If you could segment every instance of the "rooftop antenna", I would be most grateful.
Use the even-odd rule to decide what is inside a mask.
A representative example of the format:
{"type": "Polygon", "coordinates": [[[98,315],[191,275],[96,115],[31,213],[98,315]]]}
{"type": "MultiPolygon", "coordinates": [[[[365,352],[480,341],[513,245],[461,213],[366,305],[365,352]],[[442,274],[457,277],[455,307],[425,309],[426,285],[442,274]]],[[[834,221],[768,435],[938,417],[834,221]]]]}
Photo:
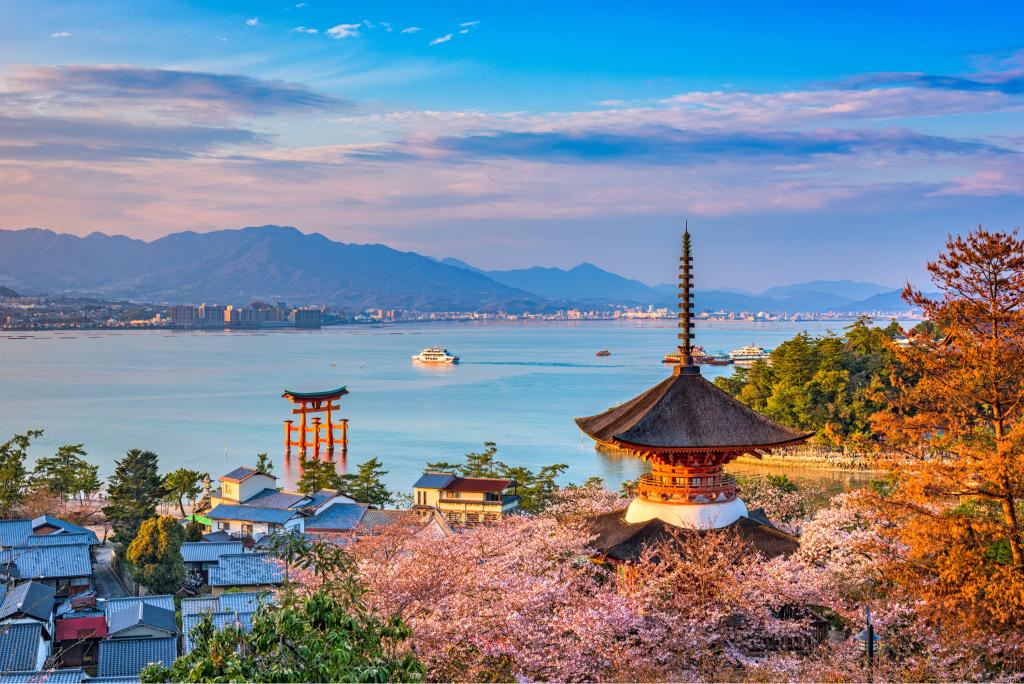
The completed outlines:
{"type": "Polygon", "coordinates": [[[680,258],[678,320],[679,332],[677,336],[681,342],[678,347],[679,355],[679,362],[675,370],[676,374],[699,374],[700,370],[693,360],[692,347],[692,341],[694,337],[692,320],[693,304],[691,297],[693,288],[691,243],[687,220],[685,224],[682,243],[682,254],[680,258]]]}

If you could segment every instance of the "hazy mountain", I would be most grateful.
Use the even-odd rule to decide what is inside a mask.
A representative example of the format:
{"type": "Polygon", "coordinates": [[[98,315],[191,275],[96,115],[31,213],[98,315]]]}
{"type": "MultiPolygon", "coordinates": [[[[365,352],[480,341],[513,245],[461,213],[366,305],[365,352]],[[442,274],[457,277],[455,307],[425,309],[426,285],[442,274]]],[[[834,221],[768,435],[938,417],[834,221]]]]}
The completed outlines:
{"type": "Polygon", "coordinates": [[[906,303],[901,297],[902,290],[894,290],[877,294],[862,300],[848,303],[842,307],[836,309],[836,311],[857,313],[866,312],[900,312],[918,308],[906,303]]]}
{"type": "Polygon", "coordinates": [[[438,260],[439,262],[445,264],[466,270],[487,275],[485,270],[473,266],[459,259],[450,257],[438,260]]]}
{"type": "Polygon", "coordinates": [[[486,271],[488,277],[506,286],[535,293],[549,299],[567,301],[585,301],[594,300],[646,304],[654,302],[659,296],[657,292],[640,281],[628,279],[601,269],[589,263],[583,263],[569,270],[545,267],[535,267],[523,269],[486,271]]]}
{"type": "Polygon", "coordinates": [[[820,280],[783,286],[777,286],[764,291],[760,295],[776,299],[783,299],[796,295],[803,297],[803,293],[813,292],[832,296],[850,301],[856,301],[891,291],[892,288],[874,283],[849,280],[820,280]]]}
{"type": "Polygon", "coordinates": [[[21,296],[19,293],[12,289],[6,287],[0,286],[0,297],[11,298],[16,298],[21,296]]]}
{"type": "Polygon", "coordinates": [[[207,233],[181,232],[150,242],[95,233],[83,238],[44,230],[0,231],[0,282],[29,291],[89,291],[106,296],[129,297],[156,301],[246,303],[255,298],[299,304],[325,303],[342,306],[422,309],[426,310],[489,309],[538,309],[543,299],[496,282],[480,274],[438,262],[414,253],[398,251],[382,245],[362,245],[334,242],[319,234],[304,234],[291,227],[265,226],[207,233]]]}

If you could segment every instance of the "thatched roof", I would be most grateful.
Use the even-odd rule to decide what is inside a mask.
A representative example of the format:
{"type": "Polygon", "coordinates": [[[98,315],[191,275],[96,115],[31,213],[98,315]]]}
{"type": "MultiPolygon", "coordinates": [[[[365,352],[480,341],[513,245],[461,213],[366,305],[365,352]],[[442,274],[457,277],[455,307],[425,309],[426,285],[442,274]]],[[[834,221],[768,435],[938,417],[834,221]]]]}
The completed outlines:
{"type": "Polygon", "coordinates": [[[651,389],[626,402],[594,416],[575,419],[581,430],[599,443],[627,448],[676,449],[686,451],[776,447],[801,442],[812,435],[798,433],[757,413],[705,379],[697,372],[677,372],[651,389]]]}
{"type": "MultiPolygon", "coordinates": [[[[589,531],[596,536],[591,545],[602,557],[615,561],[629,561],[638,558],[645,548],[672,539],[677,535],[704,534],[705,530],[686,530],[671,525],[656,518],[645,522],[632,524],[625,521],[623,510],[590,517],[588,521],[589,531]]],[[[742,541],[752,549],[767,557],[788,556],[797,550],[799,544],[797,538],[773,526],[760,508],[721,529],[736,531],[742,541]]]]}

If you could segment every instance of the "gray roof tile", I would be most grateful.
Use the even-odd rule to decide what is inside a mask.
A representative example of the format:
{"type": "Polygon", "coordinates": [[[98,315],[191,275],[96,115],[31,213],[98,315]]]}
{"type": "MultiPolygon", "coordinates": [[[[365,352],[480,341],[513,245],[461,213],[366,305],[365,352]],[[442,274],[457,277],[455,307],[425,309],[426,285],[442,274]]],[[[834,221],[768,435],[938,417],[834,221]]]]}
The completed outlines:
{"type": "Polygon", "coordinates": [[[221,610],[219,599],[211,596],[204,596],[193,598],[183,598],[181,602],[181,610],[182,616],[216,612],[221,610]]]}
{"type": "Polygon", "coordinates": [[[265,592],[233,592],[229,593],[223,593],[219,598],[220,611],[228,612],[255,612],[261,605],[273,603],[273,596],[265,592]]]}
{"type": "Polygon", "coordinates": [[[148,595],[150,596],[138,597],[110,598],[106,600],[105,605],[106,617],[109,623],[113,615],[135,604],[143,603],[165,609],[174,612],[175,608],[173,595],[148,595]]]}
{"type": "Polygon", "coordinates": [[[243,504],[249,506],[256,506],[266,508],[278,508],[282,509],[293,508],[309,499],[307,496],[299,493],[281,491],[276,489],[267,488],[249,498],[243,504]]]}
{"type": "Polygon", "coordinates": [[[1,679],[5,684],[78,684],[86,680],[86,673],[81,669],[59,669],[36,671],[4,672],[1,679]]]}
{"type": "Polygon", "coordinates": [[[280,584],[283,580],[283,569],[281,565],[267,554],[259,553],[247,553],[222,556],[217,566],[211,567],[208,574],[208,582],[210,586],[251,586],[280,584]]]}
{"type": "Polygon", "coordinates": [[[260,522],[278,524],[282,525],[297,514],[294,510],[242,505],[224,504],[219,504],[205,516],[214,520],[235,520],[249,522],[260,522]]]}
{"type": "Polygon", "coordinates": [[[315,516],[307,520],[304,525],[305,529],[311,531],[324,530],[345,531],[354,529],[368,508],[366,504],[350,503],[333,503],[315,516]]]}
{"type": "Polygon", "coordinates": [[[29,581],[20,584],[7,592],[0,604],[0,620],[21,615],[32,617],[45,622],[49,620],[53,610],[55,590],[47,585],[33,581],[29,581]]]}
{"type": "Polygon", "coordinates": [[[413,488],[442,489],[457,478],[455,475],[449,473],[431,472],[426,472],[413,484],[413,488]]]}
{"type": "Polygon", "coordinates": [[[138,602],[124,607],[108,617],[108,634],[112,638],[119,633],[137,626],[145,626],[165,632],[172,635],[177,633],[177,628],[174,611],[142,602],[138,602]]]}
{"type": "Polygon", "coordinates": [[[36,579],[91,576],[92,568],[88,544],[67,544],[48,546],[22,546],[5,549],[0,549],[0,563],[14,563],[18,577],[22,579],[36,579]]]}
{"type": "Polygon", "coordinates": [[[247,479],[247,478],[257,474],[266,474],[254,468],[242,466],[237,468],[222,476],[221,479],[240,481],[247,479]]]}
{"type": "Polygon", "coordinates": [[[43,515],[32,520],[32,524],[33,530],[45,525],[60,528],[65,534],[75,533],[89,535],[91,544],[98,544],[99,541],[95,533],[91,530],[62,519],[47,515],[43,515]]]}
{"type": "Polygon", "coordinates": [[[27,538],[24,545],[29,546],[45,546],[75,544],[89,544],[94,543],[95,536],[85,533],[56,533],[47,535],[32,535],[27,538]]]}
{"type": "Polygon", "coordinates": [[[161,663],[165,666],[170,666],[177,658],[178,653],[176,637],[128,639],[105,639],[100,641],[98,674],[102,677],[136,676],[150,663],[161,663]]]}
{"type": "Polygon", "coordinates": [[[0,672],[34,670],[37,666],[37,656],[42,635],[43,625],[36,622],[31,623],[13,623],[0,625],[0,672]]]}
{"type": "Polygon", "coordinates": [[[0,521],[0,547],[5,547],[22,545],[25,541],[32,533],[32,524],[31,520],[25,519],[17,519],[15,520],[4,520],[0,521]]]}
{"type": "Polygon", "coordinates": [[[181,547],[181,555],[185,563],[194,562],[215,562],[224,554],[235,554],[244,552],[244,546],[241,541],[233,542],[207,542],[184,542],[181,547]]]}

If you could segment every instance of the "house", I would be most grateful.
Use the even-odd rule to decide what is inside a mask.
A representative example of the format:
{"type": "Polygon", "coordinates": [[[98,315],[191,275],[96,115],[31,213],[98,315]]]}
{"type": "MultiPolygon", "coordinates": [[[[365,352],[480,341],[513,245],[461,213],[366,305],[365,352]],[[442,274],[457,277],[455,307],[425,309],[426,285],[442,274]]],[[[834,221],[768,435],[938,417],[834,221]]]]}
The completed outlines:
{"type": "Polygon", "coordinates": [[[53,588],[42,583],[33,581],[24,582],[6,590],[0,588],[0,628],[7,624],[22,623],[37,623],[43,626],[43,634],[45,639],[52,639],[55,631],[53,618],[54,598],[54,592],[53,588]]]}
{"type": "Polygon", "coordinates": [[[308,533],[350,532],[354,530],[368,509],[367,504],[355,503],[333,503],[314,516],[302,521],[301,530],[308,533]]]}
{"type": "Polygon", "coordinates": [[[107,636],[107,620],[95,591],[90,590],[67,598],[56,609],[56,642],[55,651],[60,654],[60,663],[61,667],[78,666],[94,666],[98,661],[98,651],[99,641],[107,636]]]}
{"type": "Polygon", "coordinates": [[[32,520],[33,535],[40,536],[78,534],[87,536],[89,545],[98,545],[99,541],[95,532],[84,527],[47,515],[43,515],[32,520]]]}
{"type": "Polygon", "coordinates": [[[263,592],[272,591],[284,581],[284,567],[267,553],[244,553],[222,555],[217,566],[211,567],[208,572],[208,581],[214,597],[219,597],[227,590],[233,588],[263,592]]]}
{"type": "Polygon", "coordinates": [[[19,546],[35,543],[48,543],[32,537],[43,538],[49,541],[59,539],[56,543],[73,543],[86,542],[89,546],[97,545],[99,541],[95,533],[88,529],[48,515],[44,515],[33,519],[0,520],[0,548],[19,546]]]}
{"type": "Polygon", "coordinates": [[[459,525],[468,525],[499,520],[503,515],[519,509],[519,498],[516,492],[516,484],[513,480],[498,478],[471,478],[457,476],[451,473],[436,471],[426,471],[414,484],[414,508],[423,509],[433,508],[440,512],[449,523],[459,525]]]}
{"type": "Polygon", "coordinates": [[[120,598],[106,600],[105,612],[108,628],[108,636],[99,642],[98,658],[99,662],[98,672],[101,677],[134,677],[148,664],[158,662],[168,666],[174,662],[178,655],[177,636],[178,630],[175,616],[174,597],[170,595],[156,595],[152,596],[120,598]]]}
{"type": "Polygon", "coordinates": [[[92,562],[88,543],[72,543],[34,546],[24,545],[0,549],[0,582],[16,582],[31,580],[41,582],[53,588],[57,596],[67,596],[90,589],[92,580],[92,562]]]}
{"type": "Polygon", "coordinates": [[[98,673],[99,677],[136,677],[148,664],[159,663],[165,666],[171,666],[178,657],[177,637],[127,639],[105,639],[100,642],[98,673]]]}
{"type": "Polygon", "coordinates": [[[303,518],[315,515],[331,503],[353,503],[352,499],[333,490],[322,490],[310,495],[278,489],[276,477],[253,468],[239,467],[220,478],[220,489],[209,492],[209,508],[192,517],[203,523],[213,533],[227,533],[234,539],[259,537],[286,529],[301,528],[303,518]]]}
{"type": "Polygon", "coordinates": [[[45,637],[44,626],[38,622],[12,622],[14,623],[0,625],[0,673],[41,670],[45,667],[51,652],[51,641],[45,637]]]}
{"type": "Polygon", "coordinates": [[[183,599],[181,603],[183,643],[183,655],[191,652],[194,646],[191,636],[193,629],[209,614],[215,628],[219,630],[230,625],[239,626],[245,633],[252,628],[252,616],[260,606],[273,600],[272,595],[261,592],[232,592],[222,594],[218,597],[204,597],[183,599]]]}
{"type": "Polygon", "coordinates": [[[186,542],[182,544],[180,553],[189,572],[201,575],[204,584],[207,580],[207,572],[210,567],[217,564],[222,555],[243,553],[245,549],[242,541],[216,542],[203,542],[186,542]]]}

